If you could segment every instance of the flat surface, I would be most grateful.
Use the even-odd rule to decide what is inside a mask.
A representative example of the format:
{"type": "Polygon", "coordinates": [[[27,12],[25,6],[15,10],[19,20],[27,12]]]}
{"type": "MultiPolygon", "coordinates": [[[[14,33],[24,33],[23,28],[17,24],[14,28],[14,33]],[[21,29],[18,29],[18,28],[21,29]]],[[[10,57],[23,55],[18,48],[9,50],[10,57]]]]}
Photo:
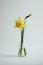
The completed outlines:
{"type": "Polygon", "coordinates": [[[43,60],[42,62],[43,59],[42,59],[38,57],[34,58],[34,56],[32,60],[32,57],[27,56],[25,57],[19,57],[15,55],[1,55],[0,60],[0,65],[25,65],[23,64],[28,65],[43,65],[43,60]]]}

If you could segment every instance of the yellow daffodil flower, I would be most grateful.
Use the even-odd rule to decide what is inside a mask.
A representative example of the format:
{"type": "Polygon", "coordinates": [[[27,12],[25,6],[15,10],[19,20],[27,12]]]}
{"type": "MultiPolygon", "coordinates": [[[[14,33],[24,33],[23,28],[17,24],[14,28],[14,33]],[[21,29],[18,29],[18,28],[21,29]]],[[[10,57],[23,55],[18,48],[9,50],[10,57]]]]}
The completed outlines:
{"type": "Polygon", "coordinates": [[[14,29],[15,27],[18,28],[23,29],[25,26],[25,21],[23,20],[19,17],[18,20],[14,20],[16,21],[15,24],[14,29]]]}
{"type": "Polygon", "coordinates": [[[24,55],[25,57],[27,53],[26,52],[26,48],[24,47],[23,49],[23,44],[24,38],[23,40],[24,34],[24,30],[26,26],[25,24],[27,23],[25,22],[27,18],[31,16],[32,14],[30,12],[30,14],[26,16],[24,20],[23,20],[19,17],[16,21],[15,19],[15,24],[14,28],[19,28],[21,32],[21,44],[20,48],[18,52],[18,56],[22,56],[21,57],[23,56],[22,51],[24,51],[24,55]]]}

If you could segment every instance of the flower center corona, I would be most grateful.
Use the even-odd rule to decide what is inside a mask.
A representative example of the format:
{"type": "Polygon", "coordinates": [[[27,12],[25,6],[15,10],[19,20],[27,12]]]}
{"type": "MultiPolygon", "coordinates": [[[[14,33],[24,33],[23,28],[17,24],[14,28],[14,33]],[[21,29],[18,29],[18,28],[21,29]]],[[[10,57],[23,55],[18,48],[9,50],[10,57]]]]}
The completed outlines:
{"type": "Polygon", "coordinates": [[[16,27],[18,27],[18,29],[21,25],[21,23],[17,22],[16,23],[16,27]]]}

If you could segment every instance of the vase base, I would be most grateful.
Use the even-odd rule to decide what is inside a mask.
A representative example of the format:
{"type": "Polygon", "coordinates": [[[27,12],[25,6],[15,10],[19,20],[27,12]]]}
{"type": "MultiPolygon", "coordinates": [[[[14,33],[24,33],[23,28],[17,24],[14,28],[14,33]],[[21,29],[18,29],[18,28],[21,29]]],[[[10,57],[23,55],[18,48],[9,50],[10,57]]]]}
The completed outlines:
{"type": "Polygon", "coordinates": [[[26,56],[27,52],[26,54],[26,49],[24,48],[25,49],[20,48],[18,54],[19,57],[23,57],[26,56]],[[23,53],[24,53],[24,54],[23,55],[23,53]]]}

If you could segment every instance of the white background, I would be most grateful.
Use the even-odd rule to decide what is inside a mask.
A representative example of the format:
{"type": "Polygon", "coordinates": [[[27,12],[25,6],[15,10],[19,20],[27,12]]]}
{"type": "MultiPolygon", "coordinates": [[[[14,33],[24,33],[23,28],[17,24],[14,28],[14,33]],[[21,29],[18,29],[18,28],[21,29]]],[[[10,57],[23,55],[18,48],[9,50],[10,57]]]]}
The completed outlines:
{"type": "Polygon", "coordinates": [[[0,65],[43,65],[43,0],[0,0],[0,65]],[[24,45],[27,51],[27,56],[25,57],[17,57],[18,50],[20,45],[20,30],[19,29],[15,29],[13,28],[14,24],[14,20],[18,18],[19,16],[24,19],[26,15],[30,14],[28,13],[32,13],[32,16],[26,20],[27,24],[26,22],[27,27],[25,28],[24,39],[24,45]]]}

